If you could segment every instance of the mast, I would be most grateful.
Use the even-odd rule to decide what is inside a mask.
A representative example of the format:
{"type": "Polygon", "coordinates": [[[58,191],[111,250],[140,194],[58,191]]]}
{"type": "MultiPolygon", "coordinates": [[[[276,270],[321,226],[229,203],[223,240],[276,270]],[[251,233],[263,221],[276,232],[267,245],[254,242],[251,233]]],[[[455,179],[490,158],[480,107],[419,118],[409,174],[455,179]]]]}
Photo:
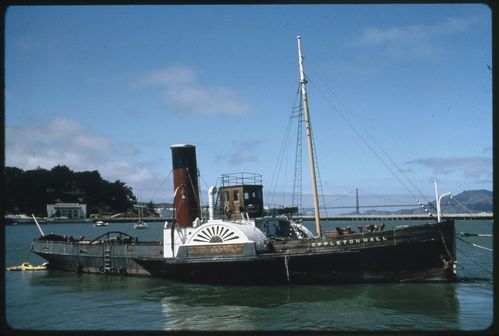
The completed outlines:
{"type": "Polygon", "coordinates": [[[319,205],[317,187],[315,165],[313,152],[313,148],[311,132],[311,127],[309,111],[307,94],[306,89],[307,80],[305,78],[302,53],[301,46],[301,36],[297,36],[298,50],[298,57],[300,72],[300,81],[301,93],[303,102],[304,114],[306,129],[307,141],[309,157],[312,185],[313,198],[315,219],[316,228],[318,237],[321,238],[321,229],[320,220],[319,205]]]}

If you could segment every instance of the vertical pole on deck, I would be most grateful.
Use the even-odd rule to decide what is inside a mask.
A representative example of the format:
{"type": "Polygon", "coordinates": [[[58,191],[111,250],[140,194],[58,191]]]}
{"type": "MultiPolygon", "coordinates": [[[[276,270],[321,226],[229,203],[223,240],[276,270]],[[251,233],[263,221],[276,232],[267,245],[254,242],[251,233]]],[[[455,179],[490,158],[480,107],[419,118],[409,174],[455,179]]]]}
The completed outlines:
{"type": "Polygon", "coordinates": [[[300,73],[300,84],[303,103],[304,111],[304,116],[306,128],[306,132],[310,167],[312,186],[313,198],[315,221],[317,233],[318,238],[321,238],[322,234],[321,231],[320,218],[318,197],[315,166],[313,151],[313,146],[311,132],[311,126],[306,88],[307,81],[304,72],[303,59],[301,47],[301,36],[297,36],[298,49],[298,53],[300,73]]]}

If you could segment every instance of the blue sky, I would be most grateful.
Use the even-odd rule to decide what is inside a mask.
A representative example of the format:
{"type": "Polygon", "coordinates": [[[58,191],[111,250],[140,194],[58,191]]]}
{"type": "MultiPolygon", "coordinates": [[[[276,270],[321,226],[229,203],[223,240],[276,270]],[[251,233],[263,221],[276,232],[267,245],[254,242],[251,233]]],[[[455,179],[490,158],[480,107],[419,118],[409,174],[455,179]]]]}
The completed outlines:
{"type": "MultiPolygon", "coordinates": [[[[441,191],[459,192],[472,189],[492,189],[492,88],[491,13],[487,6],[475,4],[447,4],[443,5],[328,5],[86,6],[25,6],[8,8],[5,21],[5,95],[6,165],[29,169],[65,164],[75,171],[99,170],[105,179],[125,181],[143,201],[171,201],[171,171],[170,144],[189,143],[196,145],[203,190],[215,183],[220,174],[244,171],[262,173],[266,191],[291,192],[294,160],[289,154],[279,174],[279,183],[274,182],[276,162],[297,89],[299,77],[297,59],[296,35],[302,36],[312,120],[324,192],[329,195],[347,195],[357,188],[368,194],[390,196],[399,199],[409,193],[376,157],[385,155],[378,149],[375,155],[355,132],[374,148],[378,143],[396,164],[394,171],[402,170],[429,200],[433,200],[433,178],[439,178],[441,191]],[[356,128],[353,132],[342,116],[356,128]]],[[[304,160],[304,194],[310,189],[308,163],[304,160]]],[[[289,152],[295,151],[293,134],[289,152]]]]}

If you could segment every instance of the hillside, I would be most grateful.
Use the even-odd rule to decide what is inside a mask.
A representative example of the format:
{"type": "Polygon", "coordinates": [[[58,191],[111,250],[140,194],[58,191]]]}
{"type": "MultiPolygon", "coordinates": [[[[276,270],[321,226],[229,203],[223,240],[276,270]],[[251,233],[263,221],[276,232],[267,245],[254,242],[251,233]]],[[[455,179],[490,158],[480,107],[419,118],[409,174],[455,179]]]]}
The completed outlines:
{"type": "MultiPolygon", "coordinates": [[[[493,212],[493,192],[486,190],[473,190],[471,191],[465,191],[455,196],[454,200],[467,207],[472,212],[493,212]]],[[[452,208],[452,201],[450,201],[451,209],[459,211],[459,209],[452,208]]],[[[441,204],[442,207],[445,204],[441,204]]]]}
{"type": "MultiPolygon", "coordinates": [[[[470,190],[468,191],[464,191],[452,197],[444,197],[441,202],[441,211],[444,213],[470,213],[493,212],[493,192],[486,190],[470,190]]],[[[401,214],[423,214],[426,212],[421,208],[412,208],[410,209],[402,209],[395,211],[368,210],[362,213],[365,215],[378,215],[401,214]]],[[[436,208],[434,199],[427,207],[431,213],[436,213],[435,208],[436,208]]]]}

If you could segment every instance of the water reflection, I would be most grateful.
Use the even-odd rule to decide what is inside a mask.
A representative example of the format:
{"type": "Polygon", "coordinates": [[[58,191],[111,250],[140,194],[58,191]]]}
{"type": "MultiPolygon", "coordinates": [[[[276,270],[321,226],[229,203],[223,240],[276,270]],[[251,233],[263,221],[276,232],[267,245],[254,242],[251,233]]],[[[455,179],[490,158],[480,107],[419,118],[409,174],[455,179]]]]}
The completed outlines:
{"type": "MultiPolygon", "coordinates": [[[[479,318],[488,314],[483,309],[492,311],[492,299],[483,295],[477,301],[476,292],[490,293],[490,283],[469,283],[441,284],[435,283],[423,284],[365,284],[325,286],[222,286],[190,284],[144,277],[122,277],[49,271],[40,273],[12,272],[7,273],[7,301],[13,313],[32,302],[34,293],[44,297],[44,305],[61,305],[60,318],[47,314],[47,321],[57,322],[61,327],[68,328],[63,321],[72,315],[98,320],[102,328],[110,328],[156,330],[160,329],[175,330],[367,330],[458,330],[467,326],[487,327],[491,319],[483,322],[479,318]],[[112,322],[105,316],[114,318],[124,312],[132,313],[133,317],[125,323],[112,322]],[[13,295],[16,286],[25,281],[31,293],[13,295]],[[79,304],[64,308],[66,298],[71,298],[79,304]],[[72,307],[78,307],[77,311],[71,311],[72,307]],[[140,311],[148,314],[134,314],[140,311]]],[[[20,324],[21,318],[16,317],[15,322],[20,324]]],[[[82,327],[72,326],[68,329],[82,327]]]]}
{"type": "MultiPolygon", "coordinates": [[[[458,242],[459,275],[462,281],[454,284],[397,284],[310,286],[284,286],[252,287],[195,285],[150,278],[122,277],[49,271],[37,272],[5,272],[6,315],[11,325],[33,329],[64,329],[77,330],[81,329],[206,330],[338,330],[353,331],[420,330],[470,330],[486,328],[493,319],[492,253],[458,242]],[[485,266],[487,272],[476,263],[485,266]],[[490,281],[476,281],[484,278],[490,281]]],[[[6,265],[17,265],[26,259],[33,237],[37,235],[36,227],[27,225],[6,228],[6,265]]],[[[81,234],[94,237],[101,231],[86,225],[49,226],[46,230],[77,236],[81,234]]],[[[475,227],[481,223],[475,221],[458,225],[455,231],[480,232],[489,232],[492,226],[491,221],[486,228],[475,227]]],[[[142,234],[157,238],[162,226],[157,224],[142,234]]],[[[35,264],[43,263],[32,254],[29,261],[35,264]]],[[[118,231],[126,231],[126,226],[116,224],[118,231]]],[[[480,245],[489,246],[478,239],[474,242],[480,245]]]]}
{"type": "Polygon", "coordinates": [[[405,310],[410,312],[417,311],[424,311],[430,314],[436,311],[457,311],[459,307],[454,284],[367,284],[320,286],[221,286],[184,284],[168,281],[168,285],[146,291],[147,295],[165,298],[169,298],[169,302],[195,306],[217,306],[221,305],[259,307],[274,307],[285,304],[289,304],[313,302],[331,302],[343,300],[352,300],[360,298],[387,309],[405,310]]]}
{"type": "Polygon", "coordinates": [[[427,330],[448,328],[453,325],[457,329],[460,306],[456,293],[456,284],[411,284],[312,286],[295,286],[255,287],[188,285],[170,282],[165,286],[146,291],[148,298],[160,298],[163,313],[165,317],[165,329],[194,329],[269,330],[277,326],[281,329],[315,330],[319,329],[338,330],[378,330],[382,329],[405,330],[417,330],[423,326],[427,330]],[[420,325],[417,316],[426,321],[420,325]]]}
{"type": "Polygon", "coordinates": [[[373,305],[394,311],[408,313],[424,314],[429,316],[444,315],[455,316],[459,311],[459,303],[456,292],[456,284],[417,283],[415,284],[395,284],[372,286],[367,287],[368,296],[371,300],[373,305]]]}
{"type": "Polygon", "coordinates": [[[53,270],[51,270],[35,273],[23,272],[15,272],[20,276],[28,280],[31,286],[40,287],[56,287],[58,290],[72,292],[106,292],[112,290],[118,290],[131,291],[135,290],[142,291],[164,285],[164,280],[147,277],[134,277],[116,276],[100,274],[83,274],[53,270]]]}

